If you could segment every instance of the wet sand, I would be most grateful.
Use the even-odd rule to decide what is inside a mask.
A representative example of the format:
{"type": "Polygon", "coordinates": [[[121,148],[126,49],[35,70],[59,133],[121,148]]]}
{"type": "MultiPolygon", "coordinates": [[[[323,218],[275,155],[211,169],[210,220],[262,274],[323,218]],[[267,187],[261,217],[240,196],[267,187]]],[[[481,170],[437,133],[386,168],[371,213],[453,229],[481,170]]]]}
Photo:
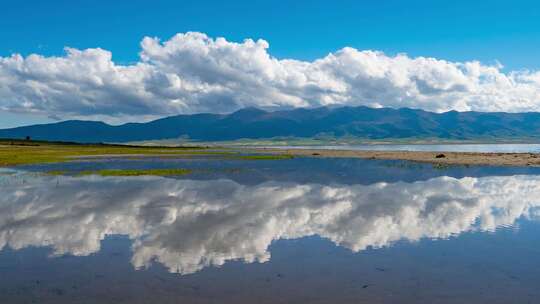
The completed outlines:
{"type": "Polygon", "coordinates": [[[259,148],[255,151],[269,153],[288,154],[298,156],[345,158],[385,159],[388,160],[402,160],[422,162],[445,165],[480,165],[503,166],[540,166],[540,154],[530,153],[492,153],[470,152],[435,152],[413,151],[361,151],[345,150],[309,149],[290,149],[268,148],[259,148]]]}

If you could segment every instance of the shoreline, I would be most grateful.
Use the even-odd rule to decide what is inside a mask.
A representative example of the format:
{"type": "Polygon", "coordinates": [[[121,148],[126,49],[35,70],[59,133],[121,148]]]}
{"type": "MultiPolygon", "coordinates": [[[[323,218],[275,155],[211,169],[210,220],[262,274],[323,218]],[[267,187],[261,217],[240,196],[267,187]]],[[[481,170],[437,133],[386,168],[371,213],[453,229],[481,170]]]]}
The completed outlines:
{"type": "Polygon", "coordinates": [[[318,158],[357,158],[368,159],[391,160],[402,160],[436,164],[441,165],[477,165],[500,166],[540,166],[540,154],[532,153],[512,153],[478,152],[437,152],[415,151],[402,151],[346,150],[310,149],[288,149],[266,148],[254,148],[251,150],[261,153],[282,154],[286,154],[294,156],[304,156],[318,158]]]}
{"type": "Polygon", "coordinates": [[[540,167],[540,153],[522,152],[461,152],[427,151],[401,151],[367,150],[337,149],[326,149],[315,147],[235,147],[219,147],[201,146],[179,147],[155,147],[97,144],[89,145],[70,143],[54,143],[35,141],[17,141],[13,140],[9,145],[0,143],[0,167],[7,167],[21,165],[61,162],[79,159],[114,157],[176,157],[185,158],[195,156],[208,156],[249,160],[256,160],[283,159],[296,156],[301,157],[324,158],[355,158],[389,160],[399,160],[428,163],[439,165],[476,165],[499,166],[529,166],[540,167]]]}

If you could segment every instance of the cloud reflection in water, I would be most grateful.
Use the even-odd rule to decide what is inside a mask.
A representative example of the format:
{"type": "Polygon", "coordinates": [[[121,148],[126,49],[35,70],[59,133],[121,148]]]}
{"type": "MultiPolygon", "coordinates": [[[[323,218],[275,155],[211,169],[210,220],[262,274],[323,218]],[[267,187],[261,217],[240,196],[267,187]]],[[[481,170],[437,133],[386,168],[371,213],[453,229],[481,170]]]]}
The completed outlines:
{"type": "Polygon", "coordinates": [[[540,176],[483,177],[458,179],[443,177],[412,183],[378,183],[370,185],[332,185],[268,182],[253,186],[242,185],[227,179],[202,181],[168,179],[159,177],[62,177],[59,184],[55,177],[36,177],[25,183],[0,184],[0,248],[9,247],[19,249],[31,246],[51,246],[54,255],[70,254],[82,256],[100,251],[100,242],[108,234],[126,234],[133,240],[132,264],[137,268],[148,267],[154,261],[161,263],[171,271],[186,274],[195,272],[210,265],[219,266],[230,260],[238,259],[247,262],[264,262],[270,259],[268,248],[272,241],[318,235],[354,251],[387,246],[398,240],[416,241],[422,238],[446,238],[466,231],[491,231],[500,226],[513,225],[519,217],[536,218],[540,215],[540,176]]]}

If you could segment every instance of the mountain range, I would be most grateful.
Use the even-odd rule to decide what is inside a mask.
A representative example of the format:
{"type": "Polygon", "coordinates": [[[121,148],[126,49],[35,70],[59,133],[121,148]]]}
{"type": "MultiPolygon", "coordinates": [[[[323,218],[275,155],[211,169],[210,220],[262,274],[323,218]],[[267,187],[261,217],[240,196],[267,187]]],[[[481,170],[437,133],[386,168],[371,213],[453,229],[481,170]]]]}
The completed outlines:
{"type": "Polygon", "coordinates": [[[310,138],[324,136],[336,138],[349,137],[379,140],[377,139],[435,138],[449,140],[469,140],[490,138],[507,139],[540,138],[540,113],[468,112],[458,112],[454,111],[438,113],[406,108],[397,109],[387,108],[372,108],[360,106],[332,108],[324,107],[307,109],[303,108],[270,112],[255,108],[246,108],[230,114],[197,114],[172,116],[144,123],[128,123],[116,126],[96,121],[71,120],[54,123],[27,126],[0,130],[0,138],[24,138],[29,136],[33,139],[40,140],[84,142],[122,142],[182,138],[196,141],[219,141],[243,139],[264,139],[280,137],[310,138]]]}

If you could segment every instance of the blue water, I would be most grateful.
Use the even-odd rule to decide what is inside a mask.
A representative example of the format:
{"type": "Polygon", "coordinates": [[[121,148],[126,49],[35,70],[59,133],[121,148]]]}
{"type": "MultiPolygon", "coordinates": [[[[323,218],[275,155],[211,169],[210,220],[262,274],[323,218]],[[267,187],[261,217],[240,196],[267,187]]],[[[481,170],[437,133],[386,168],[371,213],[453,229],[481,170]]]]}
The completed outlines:
{"type": "Polygon", "coordinates": [[[506,153],[536,153],[540,152],[540,144],[367,144],[363,145],[337,145],[315,146],[272,146],[272,148],[297,149],[304,148],[309,148],[337,150],[362,150],[391,151],[418,151],[441,152],[483,152],[506,153]]]}
{"type": "Polygon", "coordinates": [[[540,251],[540,172],[535,168],[487,167],[451,167],[442,171],[427,164],[392,161],[300,158],[280,161],[170,160],[157,159],[89,161],[21,167],[0,172],[0,303],[254,303],[535,303],[539,301],[540,265],[537,258],[540,251]],[[90,168],[154,168],[189,167],[195,171],[192,175],[165,178],[148,176],[126,177],[77,176],[76,172],[90,168]],[[68,176],[50,176],[39,173],[52,169],[68,170],[68,176]]]}

